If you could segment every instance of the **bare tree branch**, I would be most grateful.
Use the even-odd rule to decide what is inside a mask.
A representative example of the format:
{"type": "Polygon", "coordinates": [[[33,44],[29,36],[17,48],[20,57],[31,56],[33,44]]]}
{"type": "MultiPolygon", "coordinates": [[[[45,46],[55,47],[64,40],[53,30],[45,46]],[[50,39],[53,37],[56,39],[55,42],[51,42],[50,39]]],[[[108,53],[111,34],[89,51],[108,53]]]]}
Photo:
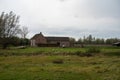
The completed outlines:
{"type": "Polygon", "coordinates": [[[0,16],[0,39],[1,37],[0,43],[4,45],[2,46],[6,46],[9,42],[8,40],[5,40],[13,37],[16,37],[17,35],[20,31],[19,25],[20,27],[19,22],[19,16],[16,16],[11,10],[11,12],[7,14],[6,12],[6,15],[3,11],[2,14],[0,16]],[[3,41],[2,42],[2,40],[3,40],[3,41]]]}
{"type": "Polygon", "coordinates": [[[24,40],[29,32],[28,27],[24,26],[23,26],[20,32],[21,35],[24,40]]]}

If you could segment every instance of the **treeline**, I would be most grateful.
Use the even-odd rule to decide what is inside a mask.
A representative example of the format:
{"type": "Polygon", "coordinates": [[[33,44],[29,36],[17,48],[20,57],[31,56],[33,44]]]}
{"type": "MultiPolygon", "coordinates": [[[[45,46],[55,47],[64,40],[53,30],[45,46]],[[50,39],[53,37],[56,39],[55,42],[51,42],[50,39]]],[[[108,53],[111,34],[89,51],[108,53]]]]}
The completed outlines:
{"type": "Polygon", "coordinates": [[[26,38],[13,37],[10,39],[11,38],[8,39],[9,43],[9,45],[14,46],[29,46],[30,44],[30,39],[26,38]]]}
{"type": "Polygon", "coordinates": [[[18,16],[11,11],[11,12],[8,13],[2,12],[0,16],[0,48],[3,47],[1,48],[5,49],[10,45],[16,45],[14,46],[23,45],[27,45],[31,42],[28,41],[30,40],[26,38],[26,37],[28,33],[29,32],[27,27],[25,26],[22,27],[22,29],[19,23],[19,17],[21,16],[18,16]],[[20,37],[21,34],[21,39],[20,37]]]}
{"type": "Polygon", "coordinates": [[[71,41],[75,43],[82,44],[109,44],[107,45],[111,44],[110,45],[117,42],[120,42],[120,39],[116,38],[107,38],[109,39],[99,38],[94,37],[91,35],[87,36],[82,37],[84,38],[79,38],[77,41],[73,38],[71,38],[71,41]]]}
{"type": "Polygon", "coordinates": [[[12,37],[8,38],[0,38],[0,47],[3,47],[4,44],[5,47],[12,46],[29,46],[30,44],[30,40],[26,38],[12,37]]]}

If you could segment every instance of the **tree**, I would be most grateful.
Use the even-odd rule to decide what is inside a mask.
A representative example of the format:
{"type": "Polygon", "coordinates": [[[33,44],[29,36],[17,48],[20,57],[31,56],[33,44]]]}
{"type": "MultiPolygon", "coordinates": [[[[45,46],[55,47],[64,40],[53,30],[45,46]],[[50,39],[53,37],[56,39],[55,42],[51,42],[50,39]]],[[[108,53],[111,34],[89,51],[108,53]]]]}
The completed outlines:
{"type": "Polygon", "coordinates": [[[76,41],[74,37],[73,39],[71,36],[70,41],[71,46],[73,46],[76,41]]]}
{"type": "Polygon", "coordinates": [[[79,43],[83,43],[83,41],[80,37],[77,42],[79,43]]]}
{"type": "Polygon", "coordinates": [[[116,38],[111,38],[106,40],[106,44],[112,44],[116,42],[120,42],[120,40],[116,38]]]}
{"type": "Polygon", "coordinates": [[[24,26],[23,26],[20,32],[21,35],[24,40],[29,32],[28,27],[24,26]]]}
{"type": "Polygon", "coordinates": [[[24,46],[29,44],[29,39],[26,38],[26,37],[29,32],[28,27],[25,26],[24,25],[20,31],[21,37],[22,37],[21,40],[21,44],[24,46]]]}
{"type": "Polygon", "coordinates": [[[18,36],[16,35],[20,32],[19,25],[20,27],[19,22],[19,16],[15,16],[17,15],[15,14],[11,11],[10,13],[6,13],[2,12],[2,14],[0,16],[0,43],[3,47],[4,49],[7,48],[8,45],[12,43],[12,38],[18,36]]]}
{"type": "Polygon", "coordinates": [[[90,35],[86,38],[88,39],[88,43],[91,44],[93,39],[92,36],[93,35],[90,35]]]}
{"type": "Polygon", "coordinates": [[[22,46],[26,46],[30,44],[30,40],[26,38],[25,39],[21,38],[20,40],[20,44],[18,45],[22,46]]]}

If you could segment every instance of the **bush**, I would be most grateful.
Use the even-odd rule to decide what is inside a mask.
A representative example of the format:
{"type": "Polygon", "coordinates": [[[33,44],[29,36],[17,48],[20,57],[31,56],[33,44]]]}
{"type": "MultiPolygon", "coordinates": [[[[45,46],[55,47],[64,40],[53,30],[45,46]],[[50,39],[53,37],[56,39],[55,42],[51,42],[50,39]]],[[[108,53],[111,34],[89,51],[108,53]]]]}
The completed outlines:
{"type": "Polygon", "coordinates": [[[100,53],[100,49],[95,47],[90,47],[92,48],[88,48],[86,52],[89,53],[100,53]]]}
{"type": "Polygon", "coordinates": [[[89,56],[93,56],[99,53],[100,53],[100,49],[95,47],[90,47],[92,48],[88,48],[85,53],[85,55],[89,57],[89,56]]]}
{"type": "Polygon", "coordinates": [[[64,63],[63,59],[57,59],[52,61],[54,62],[52,63],[59,64],[63,64],[64,63]]]}
{"type": "Polygon", "coordinates": [[[82,53],[81,51],[76,51],[75,54],[76,55],[80,56],[82,53]]]}
{"type": "Polygon", "coordinates": [[[78,51],[75,52],[71,54],[76,55],[81,57],[85,57],[86,55],[86,57],[93,56],[91,55],[93,54],[84,52],[78,51]]]}

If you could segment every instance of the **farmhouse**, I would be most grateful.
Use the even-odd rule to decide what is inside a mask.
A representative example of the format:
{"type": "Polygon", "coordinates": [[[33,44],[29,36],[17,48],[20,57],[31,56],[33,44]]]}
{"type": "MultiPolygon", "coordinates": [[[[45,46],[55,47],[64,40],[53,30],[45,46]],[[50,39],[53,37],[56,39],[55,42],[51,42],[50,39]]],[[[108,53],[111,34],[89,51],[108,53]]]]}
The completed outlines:
{"type": "Polygon", "coordinates": [[[46,47],[69,47],[70,45],[69,37],[48,37],[44,36],[41,32],[39,34],[35,34],[31,39],[31,46],[35,46],[46,47]]]}

